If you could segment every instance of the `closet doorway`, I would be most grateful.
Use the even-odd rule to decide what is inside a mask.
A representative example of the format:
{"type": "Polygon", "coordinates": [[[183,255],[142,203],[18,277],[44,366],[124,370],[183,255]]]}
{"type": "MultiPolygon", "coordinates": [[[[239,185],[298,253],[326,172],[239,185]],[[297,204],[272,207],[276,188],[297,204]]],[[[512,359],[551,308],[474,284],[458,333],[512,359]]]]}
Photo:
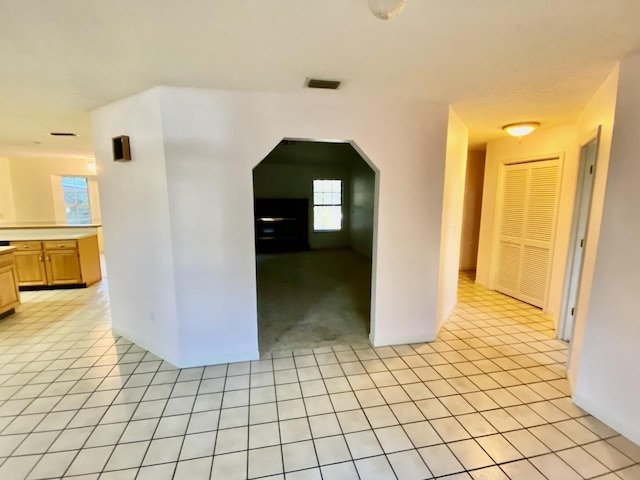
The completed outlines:
{"type": "Polygon", "coordinates": [[[497,260],[494,268],[495,290],[545,310],[548,296],[557,219],[561,166],[559,157],[541,160],[510,164],[500,164],[497,231],[495,236],[494,253],[497,260]]]}

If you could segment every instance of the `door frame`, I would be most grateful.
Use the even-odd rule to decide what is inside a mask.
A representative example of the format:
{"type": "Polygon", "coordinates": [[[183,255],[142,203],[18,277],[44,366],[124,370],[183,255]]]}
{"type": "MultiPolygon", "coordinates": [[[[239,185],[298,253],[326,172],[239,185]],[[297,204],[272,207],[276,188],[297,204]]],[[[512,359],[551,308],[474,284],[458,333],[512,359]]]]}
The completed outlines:
{"type": "MultiPolygon", "coordinates": [[[[376,306],[378,251],[379,202],[380,194],[380,180],[381,174],[380,170],[373,161],[358,144],[355,140],[351,139],[312,138],[284,136],[263,155],[260,160],[252,165],[250,173],[251,175],[251,185],[252,205],[255,201],[255,190],[253,174],[255,168],[259,166],[269,153],[274,149],[284,140],[301,142],[334,143],[349,144],[374,173],[374,193],[372,244],[370,292],[370,303],[368,327],[368,338],[371,345],[375,345],[376,306]]],[[[257,299],[258,284],[257,271],[257,265],[254,264],[254,274],[256,298],[256,328],[258,351],[260,351],[259,337],[259,327],[260,321],[257,310],[258,306],[257,299]]],[[[251,232],[255,239],[255,222],[252,222],[251,232]]],[[[313,218],[311,215],[308,220],[313,223],[313,218]]],[[[253,254],[254,258],[257,254],[254,248],[253,254]]]]}
{"type": "MultiPolygon", "coordinates": [[[[495,193],[496,201],[494,205],[494,222],[492,227],[491,254],[488,289],[496,292],[496,281],[498,266],[498,259],[500,230],[500,226],[502,219],[502,204],[503,196],[501,188],[504,180],[505,171],[505,167],[510,165],[519,164],[531,163],[548,160],[557,160],[559,169],[558,182],[558,198],[557,202],[558,213],[561,205],[562,187],[562,183],[564,175],[565,152],[554,152],[545,154],[519,158],[515,159],[503,159],[498,162],[498,176],[495,193]]],[[[550,255],[551,261],[549,272],[549,287],[553,278],[554,263],[556,250],[556,236],[558,223],[558,219],[560,215],[556,214],[553,237],[550,255]]],[[[542,309],[544,313],[548,313],[549,300],[549,296],[547,293],[544,307],[542,309]]]]}
{"type": "Polygon", "coordinates": [[[558,319],[557,336],[560,340],[568,341],[572,340],[575,326],[583,268],[584,254],[588,240],[588,235],[595,179],[601,142],[601,124],[579,145],[579,163],[573,207],[571,233],[567,258],[561,308],[558,319]],[[593,161],[593,172],[588,177],[586,170],[589,162],[587,158],[583,158],[583,150],[595,141],[595,153],[593,161]],[[583,232],[579,231],[580,214],[583,207],[587,207],[586,221],[583,232]],[[590,190],[587,198],[583,193],[588,180],[590,184],[590,190]],[[583,240],[583,246],[578,244],[583,240]]]}

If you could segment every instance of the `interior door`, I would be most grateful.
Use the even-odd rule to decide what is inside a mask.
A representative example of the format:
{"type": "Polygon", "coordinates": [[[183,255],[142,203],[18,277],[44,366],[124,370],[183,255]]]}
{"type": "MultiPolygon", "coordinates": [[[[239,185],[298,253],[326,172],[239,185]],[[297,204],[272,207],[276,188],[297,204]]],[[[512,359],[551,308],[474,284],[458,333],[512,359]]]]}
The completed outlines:
{"type": "Polygon", "coordinates": [[[544,308],[548,294],[558,204],[560,167],[558,159],[552,159],[504,166],[501,178],[499,204],[500,209],[497,253],[496,290],[536,306],[544,308]]]}

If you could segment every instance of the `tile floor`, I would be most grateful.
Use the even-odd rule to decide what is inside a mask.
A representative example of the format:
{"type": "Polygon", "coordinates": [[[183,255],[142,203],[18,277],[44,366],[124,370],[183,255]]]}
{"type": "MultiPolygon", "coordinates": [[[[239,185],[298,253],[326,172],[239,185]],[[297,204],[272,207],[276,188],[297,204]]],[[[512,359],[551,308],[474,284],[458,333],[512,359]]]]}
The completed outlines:
{"type": "Polygon", "coordinates": [[[468,276],[462,275],[459,306],[435,343],[371,349],[368,345],[339,345],[306,350],[273,352],[259,361],[179,370],[111,332],[105,282],[89,289],[25,293],[18,313],[0,322],[0,480],[57,478],[138,480],[191,479],[384,480],[411,480],[439,478],[454,480],[538,479],[567,480],[586,478],[640,480],[640,448],[571,404],[564,372],[567,345],[554,339],[551,322],[537,310],[474,285],[468,276]]]}

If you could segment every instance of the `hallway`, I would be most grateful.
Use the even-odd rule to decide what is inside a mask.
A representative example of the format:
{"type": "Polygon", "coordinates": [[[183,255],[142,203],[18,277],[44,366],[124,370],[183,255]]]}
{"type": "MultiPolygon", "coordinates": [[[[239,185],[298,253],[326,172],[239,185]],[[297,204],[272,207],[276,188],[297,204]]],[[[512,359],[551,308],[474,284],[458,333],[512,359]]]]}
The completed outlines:
{"type": "Polygon", "coordinates": [[[567,345],[553,338],[552,323],[538,310],[474,285],[467,273],[461,276],[459,305],[435,343],[374,348],[359,344],[267,353],[258,361],[180,370],[111,332],[106,282],[84,290],[25,292],[19,313],[0,321],[0,478],[7,480],[62,478],[126,480],[201,479],[229,480],[252,478],[275,480],[409,480],[444,478],[451,480],[569,480],[587,478],[637,480],[640,476],[640,448],[573,405],[564,373],[567,345]]]}

